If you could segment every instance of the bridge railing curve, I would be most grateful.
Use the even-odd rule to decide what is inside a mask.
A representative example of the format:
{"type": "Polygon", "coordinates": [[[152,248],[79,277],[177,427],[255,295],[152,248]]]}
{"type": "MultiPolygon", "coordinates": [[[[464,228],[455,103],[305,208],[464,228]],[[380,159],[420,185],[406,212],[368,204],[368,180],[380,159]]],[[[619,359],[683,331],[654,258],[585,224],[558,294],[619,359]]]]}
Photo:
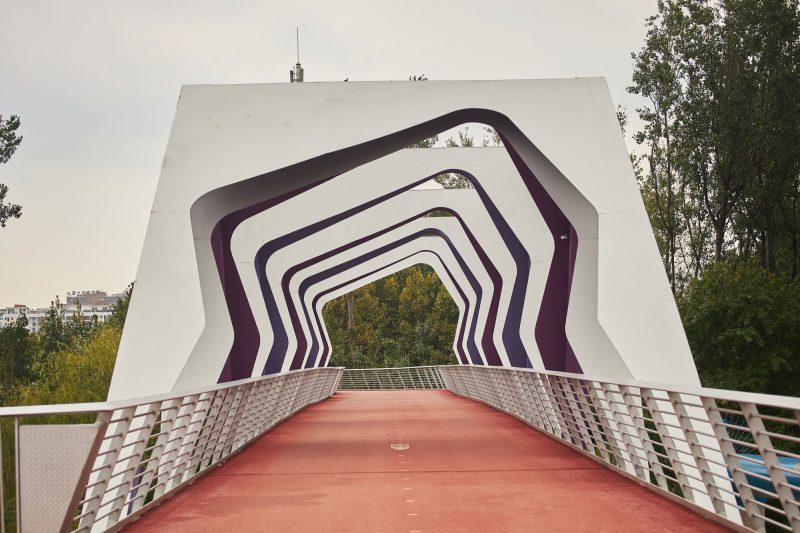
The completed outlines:
{"type": "Polygon", "coordinates": [[[529,370],[465,366],[440,366],[439,371],[447,388],[457,394],[480,401],[518,418],[586,455],[659,492],[729,526],[764,531],[800,531],[800,398],[658,384],[593,379],[583,375],[529,370]]]}
{"type": "MultiPolygon", "coordinates": [[[[342,373],[342,368],[317,368],[237,381],[203,389],[136,399],[129,402],[109,402],[0,408],[0,420],[12,418],[14,424],[16,531],[76,531],[87,532],[116,530],[171,493],[230,456],[296,412],[335,393],[342,373]],[[93,419],[93,423],[51,423],[77,417],[93,419]]],[[[0,516],[0,523],[5,533],[5,517],[0,516]]],[[[0,500],[0,514],[6,504],[0,500]]],[[[0,483],[0,498],[5,493],[0,483]]],[[[4,477],[0,463],[0,481],[4,477]]]]}
{"type": "Polygon", "coordinates": [[[344,369],[338,390],[388,390],[411,389],[441,389],[445,387],[437,366],[420,366],[418,367],[380,368],[362,369],[344,369]]]}

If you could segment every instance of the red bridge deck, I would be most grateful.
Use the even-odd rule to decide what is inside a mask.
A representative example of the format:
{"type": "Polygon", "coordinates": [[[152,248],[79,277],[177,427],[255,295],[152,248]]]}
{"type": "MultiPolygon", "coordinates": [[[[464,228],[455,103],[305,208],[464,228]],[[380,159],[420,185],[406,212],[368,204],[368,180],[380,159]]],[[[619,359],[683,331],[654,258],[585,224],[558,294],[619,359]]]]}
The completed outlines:
{"type": "Polygon", "coordinates": [[[374,391],[366,392],[340,392],[331,399],[311,407],[287,421],[224,464],[125,529],[133,532],[268,531],[365,532],[632,531],[717,531],[723,528],[602,466],[507,415],[444,391],[374,391]]]}

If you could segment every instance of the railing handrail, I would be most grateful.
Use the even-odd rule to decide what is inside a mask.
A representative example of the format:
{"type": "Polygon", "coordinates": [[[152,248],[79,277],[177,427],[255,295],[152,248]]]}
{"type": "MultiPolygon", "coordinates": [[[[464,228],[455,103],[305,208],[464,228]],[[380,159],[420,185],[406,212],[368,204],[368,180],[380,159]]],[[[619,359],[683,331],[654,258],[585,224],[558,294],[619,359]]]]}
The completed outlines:
{"type": "Polygon", "coordinates": [[[800,397],[778,395],[721,389],[661,382],[655,382],[609,378],[593,376],[582,374],[554,371],[530,369],[472,365],[438,365],[443,367],[475,366],[479,368],[505,370],[510,370],[582,380],[586,380],[630,387],[663,390],[688,395],[713,397],[719,400],[736,402],[743,401],[772,407],[796,410],[800,410],[800,397]]]}
{"type": "Polygon", "coordinates": [[[394,367],[384,367],[362,368],[358,368],[340,367],[345,370],[350,371],[367,371],[390,370],[403,370],[425,368],[437,368],[441,366],[460,366],[458,365],[422,365],[418,366],[394,367]]]}
{"type": "MultiPolygon", "coordinates": [[[[116,530],[152,506],[163,497],[184,486],[300,410],[334,395],[344,369],[330,367],[303,369],[234,381],[199,388],[115,401],[0,408],[0,417],[13,418],[14,480],[17,530],[22,530],[97,531],[116,530]],[[96,414],[94,424],[73,424],[68,421],[43,426],[21,423],[26,416],[96,414]],[[67,483],[49,484],[49,476],[61,476],[67,483]],[[51,464],[54,457],[62,458],[56,467],[51,464]]],[[[0,508],[6,504],[6,495],[0,483],[0,508]]],[[[0,514],[0,532],[6,530],[0,514]]],[[[0,479],[4,472],[0,463],[0,479]]]]}
{"type": "MultiPolygon", "coordinates": [[[[211,392],[237,385],[305,372],[313,369],[299,369],[280,373],[254,377],[219,384],[212,386],[201,387],[124,400],[65,404],[49,404],[25,406],[12,406],[0,407],[0,417],[82,414],[109,411],[191,395],[211,392]]],[[[611,384],[631,387],[667,390],[678,393],[699,396],[712,396],[716,399],[735,402],[745,401],[773,407],[800,410],[800,398],[796,397],[711,388],[671,383],[619,379],[556,371],[515,368],[512,370],[576,379],[599,381],[611,384]]],[[[390,369],[396,370],[418,368],[449,367],[458,367],[463,365],[422,365],[424,366],[346,369],[350,371],[376,371],[390,369]]],[[[505,367],[496,367],[486,366],[487,369],[505,369],[505,367]]],[[[335,369],[344,369],[344,367],[327,367],[335,369]]]]}
{"type": "Polygon", "coordinates": [[[728,526],[764,531],[769,526],[800,533],[800,477],[797,472],[800,419],[800,398],[621,379],[599,379],[582,374],[497,367],[452,365],[439,368],[447,388],[457,394],[480,401],[520,419],[593,459],[658,492],[728,526]]]}
{"type": "MultiPolygon", "coordinates": [[[[274,374],[270,374],[217,384],[213,386],[198,387],[179,391],[174,391],[153,395],[121,400],[98,402],[12,406],[0,407],[0,418],[55,415],[81,414],[105,412],[134,407],[143,404],[161,402],[187,396],[213,392],[239,385],[301,373],[320,369],[300,369],[274,374]]],[[[345,369],[342,367],[325,367],[334,370],[345,369]]]]}

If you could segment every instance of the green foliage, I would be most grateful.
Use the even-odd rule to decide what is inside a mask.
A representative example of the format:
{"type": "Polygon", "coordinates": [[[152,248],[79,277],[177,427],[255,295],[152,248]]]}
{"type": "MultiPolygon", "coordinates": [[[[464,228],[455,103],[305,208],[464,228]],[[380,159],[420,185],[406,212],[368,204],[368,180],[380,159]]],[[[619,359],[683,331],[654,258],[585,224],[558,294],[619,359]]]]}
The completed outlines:
{"type": "Polygon", "coordinates": [[[787,395],[800,396],[800,283],[787,284],[759,265],[749,262],[733,266],[725,263],[715,264],[707,268],[701,277],[690,282],[678,301],[685,328],[703,384],[709,387],[787,395]]]}
{"type": "Polygon", "coordinates": [[[124,326],[130,301],[132,294],[134,283],[130,283],[123,292],[123,296],[112,306],[112,315],[107,319],[106,323],[121,330],[124,326]]]}
{"type": "Polygon", "coordinates": [[[7,163],[20,144],[23,138],[15,133],[21,124],[19,117],[15,115],[11,115],[8,119],[3,120],[2,114],[0,117],[0,163],[7,163]]]}
{"type": "MultiPolygon", "coordinates": [[[[0,164],[8,162],[22,141],[22,137],[17,135],[17,130],[21,124],[18,116],[12,115],[7,119],[4,120],[0,114],[0,164]]],[[[9,219],[14,218],[20,218],[22,211],[20,206],[16,204],[5,203],[5,199],[9,189],[6,185],[0,183],[0,227],[4,227],[9,219]]]]}
{"type": "Polygon", "coordinates": [[[445,146],[450,148],[467,147],[474,147],[474,138],[469,135],[469,129],[467,126],[464,131],[457,131],[458,136],[457,140],[451,137],[445,141],[445,146]]]}
{"type": "Polygon", "coordinates": [[[474,188],[471,182],[466,177],[461,174],[453,173],[446,173],[435,177],[434,180],[446,189],[469,189],[474,188]]]}
{"type": "Polygon", "coordinates": [[[503,146],[502,140],[499,134],[493,127],[484,126],[484,135],[482,139],[482,146],[486,147],[489,146],[503,146]]]}
{"type": "Polygon", "coordinates": [[[0,404],[13,404],[17,398],[17,392],[14,386],[16,382],[29,380],[33,377],[32,365],[37,352],[39,344],[36,336],[30,334],[27,329],[28,319],[24,315],[17,320],[15,324],[4,328],[0,328],[0,404]]]}
{"type": "Polygon", "coordinates": [[[9,189],[5,184],[0,183],[0,227],[5,227],[9,219],[21,217],[22,211],[21,206],[17,205],[18,204],[5,203],[5,199],[9,189]]]}
{"type": "Polygon", "coordinates": [[[106,396],[121,334],[133,288],[131,283],[114,307],[112,315],[105,324],[100,325],[95,317],[87,321],[79,305],[77,311],[67,316],[59,298],[54,298],[37,334],[31,333],[26,329],[28,319],[22,316],[13,327],[0,328],[0,404],[7,405],[41,404],[103,401],[106,396]]]}
{"type": "MultiPolygon", "coordinates": [[[[463,175],[454,173],[446,173],[435,177],[434,180],[446,189],[469,189],[474,188],[473,184],[463,175]]],[[[458,131],[458,140],[451,137],[445,140],[445,146],[449,148],[474,147],[474,138],[469,135],[469,129],[467,126],[464,131],[458,131]]]]}
{"type": "MultiPolygon", "coordinates": [[[[115,307],[113,315],[106,324],[100,325],[95,318],[87,322],[80,309],[68,317],[58,297],[52,303],[37,335],[26,330],[27,318],[21,317],[13,327],[0,328],[0,405],[30,405],[105,401],[109,387],[132,287],[128,286],[124,297],[115,307]]],[[[14,487],[13,424],[11,420],[0,421],[2,432],[6,525],[10,531],[14,526],[14,487]]],[[[26,423],[92,423],[94,418],[89,415],[71,415],[50,421],[47,417],[26,418],[26,423]]]]}
{"type": "Polygon", "coordinates": [[[636,110],[645,127],[632,137],[642,146],[640,182],[644,198],[673,289],[677,290],[713,262],[751,258],[788,281],[797,278],[800,232],[800,145],[795,141],[800,135],[800,33],[800,13],[797,0],[724,0],[712,3],[702,0],[663,0],[658,3],[658,14],[648,19],[645,46],[634,57],[633,85],[628,91],[643,96],[649,103],[636,110]]]}
{"type": "Polygon", "coordinates": [[[409,145],[408,148],[424,148],[422,149],[433,148],[437,144],[439,139],[438,135],[434,135],[434,136],[424,139],[416,143],[409,145]]]}
{"type": "Polygon", "coordinates": [[[26,405],[105,401],[107,395],[122,330],[112,326],[106,325],[101,327],[89,338],[74,349],[66,349],[54,352],[44,361],[43,367],[39,369],[39,376],[37,380],[19,387],[20,404],[26,405]]]}
{"type": "Polygon", "coordinates": [[[332,344],[331,365],[353,368],[393,367],[456,363],[452,348],[458,314],[458,309],[436,274],[430,267],[418,265],[389,276],[327,303],[322,311],[332,344]],[[352,340],[347,323],[353,324],[354,334],[352,340]],[[352,303],[348,310],[347,299],[351,294],[352,303]]]}
{"type": "Polygon", "coordinates": [[[52,353],[79,348],[83,343],[92,337],[99,327],[96,319],[87,323],[80,306],[77,307],[77,311],[67,317],[65,307],[57,296],[51,304],[46,316],[42,320],[39,335],[40,352],[34,364],[34,368],[37,373],[41,373],[41,366],[45,363],[52,353]]]}

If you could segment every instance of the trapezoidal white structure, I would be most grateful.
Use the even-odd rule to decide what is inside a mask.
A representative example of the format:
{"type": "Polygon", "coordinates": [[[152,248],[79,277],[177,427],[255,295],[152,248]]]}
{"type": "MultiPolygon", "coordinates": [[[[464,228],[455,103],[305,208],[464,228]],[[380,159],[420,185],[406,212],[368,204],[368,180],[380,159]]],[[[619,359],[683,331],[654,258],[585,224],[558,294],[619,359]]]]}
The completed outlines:
{"type": "MultiPolygon", "coordinates": [[[[698,385],[698,378],[619,129],[605,80],[598,78],[552,80],[318,83],[183,87],[155,199],[109,396],[120,399],[241,379],[252,375],[261,340],[254,307],[272,304],[248,298],[232,249],[232,240],[250,219],[291,204],[295,206],[264,240],[253,259],[254,268],[268,279],[269,257],[287,246],[302,246],[303,240],[402,194],[432,175],[423,172],[461,171],[473,177],[477,194],[498,230],[498,241],[515,255],[516,280],[526,280],[509,288],[501,279],[498,292],[510,291],[516,302],[537,302],[535,313],[515,310],[511,296],[496,304],[495,317],[521,317],[518,330],[532,334],[538,354],[518,353],[525,346],[501,337],[505,357],[486,362],[493,365],[527,366],[540,359],[545,368],[616,378],[698,385]],[[409,145],[456,126],[476,121],[497,130],[504,148],[445,150],[403,150],[409,145]],[[547,229],[545,246],[535,246],[514,214],[521,209],[537,213],[547,229]],[[185,311],[179,322],[167,320],[152,311],[168,308],[178,302],[185,311]],[[391,180],[376,170],[391,165],[391,180]],[[539,296],[528,295],[529,287],[541,287],[539,296]],[[531,272],[536,265],[547,265],[546,272],[531,272]]],[[[285,317],[268,309],[269,329],[278,323],[293,336],[285,317]]]]}

